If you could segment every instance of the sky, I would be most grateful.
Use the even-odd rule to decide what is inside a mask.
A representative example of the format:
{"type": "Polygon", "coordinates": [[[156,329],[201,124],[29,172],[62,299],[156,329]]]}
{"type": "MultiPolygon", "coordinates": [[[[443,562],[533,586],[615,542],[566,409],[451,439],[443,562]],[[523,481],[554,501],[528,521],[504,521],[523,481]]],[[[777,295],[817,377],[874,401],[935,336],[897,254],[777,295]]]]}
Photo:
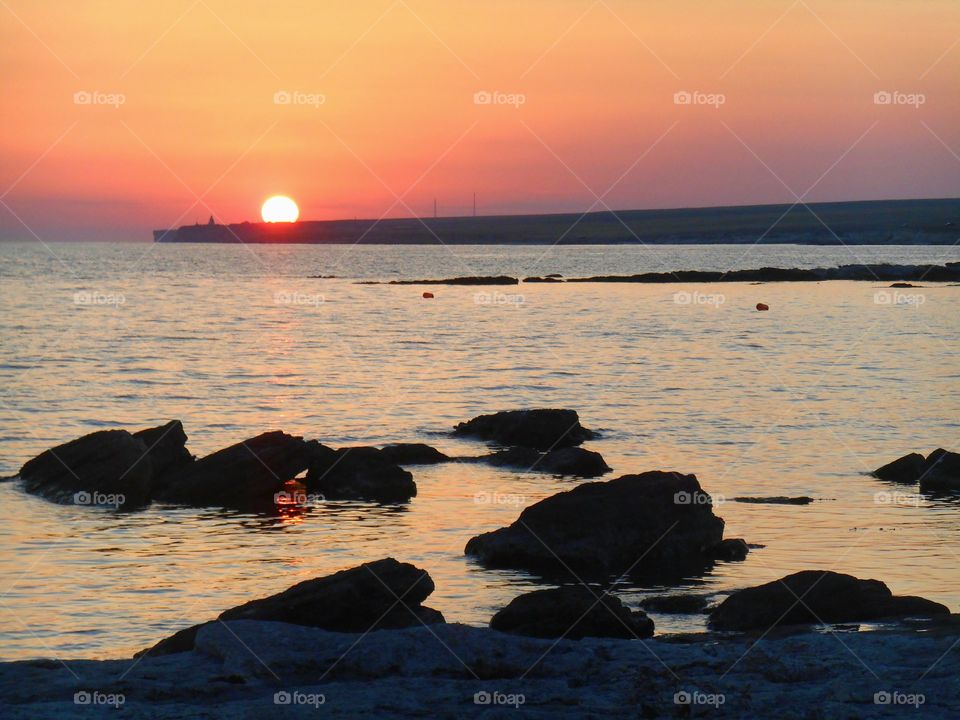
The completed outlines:
{"type": "Polygon", "coordinates": [[[197,222],[260,220],[260,205],[271,194],[286,194],[298,201],[301,219],[431,216],[435,198],[441,215],[470,214],[475,192],[479,214],[498,214],[960,196],[960,4],[954,0],[791,0],[639,2],[635,0],[352,0],[348,2],[187,0],[129,2],[0,0],[0,240],[151,240],[150,230],[197,222]]]}

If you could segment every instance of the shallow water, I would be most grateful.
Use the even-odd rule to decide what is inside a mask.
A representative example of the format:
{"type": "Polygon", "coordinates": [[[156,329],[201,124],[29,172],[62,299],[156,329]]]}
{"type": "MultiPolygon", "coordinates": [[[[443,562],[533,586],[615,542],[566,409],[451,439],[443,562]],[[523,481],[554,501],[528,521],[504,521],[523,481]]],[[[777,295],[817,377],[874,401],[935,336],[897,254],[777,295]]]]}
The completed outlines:
{"type": "MultiPolygon", "coordinates": [[[[960,249],[938,247],[662,246],[644,247],[251,247],[77,244],[0,245],[0,330],[0,475],[11,474],[41,450],[99,428],[153,426],[173,417],[183,419],[193,453],[204,454],[269,429],[283,429],[334,445],[422,440],[454,454],[478,454],[482,445],[443,435],[454,423],[483,412],[522,406],[575,407],[585,425],[604,432],[591,444],[619,474],[660,468],[696,473],[727,523],[726,535],[765,545],[742,563],[724,563],[687,585],[698,592],[719,593],[802,569],[829,568],[884,580],[895,592],[925,595],[960,611],[960,502],[922,497],[863,474],[907,452],[960,447],[960,288],[934,284],[877,302],[877,283],[670,285],[526,285],[494,288],[436,287],[434,301],[421,300],[422,287],[354,285],[355,278],[440,277],[461,274],[625,273],[666,270],[828,266],[859,262],[940,262],[960,259],[960,249]],[[818,498],[808,507],[725,503],[737,495],[803,495],[818,498]],[[771,305],[768,314],[753,310],[758,300],[771,305]]],[[[477,624],[538,580],[524,573],[484,570],[462,555],[470,536],[510,523],[524,506],[578,482],[463,464],[412,468],[420,494],[406,507],[328,501],[283,518],[159,506],[128,514],[54,504],[23,494],[14,483],[0,484],[0,657],[120,657],[250,598],[273,593],[303,579],[390,555],[428,569],[438,588],[427,602],[452,620],[477,624]],[[490,493],[503,493],[505,503],[476,502],[490,493]]],[[[659,633],[702,628],[702,618],[654,614],[659,633]]],[[[656,589],[624,585],[621,595],[631,604],[656,589]]]]}

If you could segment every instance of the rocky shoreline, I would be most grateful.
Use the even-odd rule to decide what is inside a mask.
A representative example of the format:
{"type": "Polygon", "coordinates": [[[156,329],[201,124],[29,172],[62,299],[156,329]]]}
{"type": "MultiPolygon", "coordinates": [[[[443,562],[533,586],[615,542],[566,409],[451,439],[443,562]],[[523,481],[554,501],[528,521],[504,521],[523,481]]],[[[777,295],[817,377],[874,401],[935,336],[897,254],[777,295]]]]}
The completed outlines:
{"type": "Polygon", "coordinates": [[[754,269],[714,271],[685,270],[666,272],[652,272],[629,275],[605,275],[586,277],[564,278],[557,274],[519,278],[507,276],[473,276],[436,279],[374,281],[359,281],[358,284],[373,285],[455,285],[478,286],[516,285],[520,283],[709,283],[755,282],[820,282],[838,280],[895,282],[891,287],[914,287],[907,281],[960,282],[960,262],[948,262],[943,265],[856,264],[829,268],[815,268],[811,269],[766,267],[754,269]]]}
{"type": "MultiPolygon", "coordinates": [[[[759,586],[737,589],[717,603],[703,596],[666,594],[645,599],[642,609],[629,607],[615,594],[618,579],[633,578],[668,588],[681,578],[702,575],[717,563],[746,561],[751,548],[744,539],[724,537],[724,523],[696,476],[675,471],[651,471],[577,484],[525,508],[510,525],[466,539],[464,552],[482,568],[511,568],[554,586],[520,594],[493,614],[487,629],[459,625],[426,604],[436,586],[427,571],[390,557],[299,583],[274,595],[248,601],[200,624],[185,627],[128,660],[34,660],[0,664],[0,700],[8,717],[70,717],[110,707],[132,717],[257,717],[276,712],[310,715],[318,710],[335,717],[499,716],[520,709],[535,716],[690,717],[714,713],[734,717],[878,717],[921,706],[930,717],[950,717],[960,702],[960,657],[950,652],[960,641],[960,616],[926,598],[893,595],[883,582],[820,569],[797,572],[759,586]],[[650,613],[705,614],[709,633],[658,637],[650,613]]],[[[104,506],[97,498],[114,497],[112,510],[135,511],[155,500],[184,505],[271,508],[304,501],[298,493],[390,503],[410,503],[417,490],[408,465],[473,462],[587,478],[611,471],[600,454],[580,446],[602,435],[582,426],[575,410],[526,408],[479,416],[454,426],[449,435],[487,444],[488,454],[454,458],[422,443],[336,448],[274,430],[197,459],[186,448],[187,436],[178,420],[145,431],[101,430],[46,451],[23,465],[18,477],[24,491],[58,502],[104,506]]],[[[960,490],[960,455],[940,448],[926,457],[914,452],[873,472],[880,481],[918,484],[924,493],[960,490]]],[[[807,504],[812,497],[736,497],[743,503],[807,504]]]]}

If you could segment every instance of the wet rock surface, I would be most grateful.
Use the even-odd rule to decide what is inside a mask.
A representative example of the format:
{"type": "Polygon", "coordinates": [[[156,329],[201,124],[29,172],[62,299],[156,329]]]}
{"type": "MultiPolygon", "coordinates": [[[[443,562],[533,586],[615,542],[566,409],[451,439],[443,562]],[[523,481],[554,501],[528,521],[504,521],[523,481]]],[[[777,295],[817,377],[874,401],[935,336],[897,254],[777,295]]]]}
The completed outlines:
{"type": "Polygon", "coordinates": [[[381,450],[381,456],[387,461],[399,465],[409,465],[434,464],[448,462],[451,458],[431,446],[421,443],[399,443],[385,446],[381,450]]]}
{"type": "Polygon", "coordinates": [[[939,603],[913,596],[894,596],[883,582],[876,580],[862,580],[849,575],[828,571],[811,570],[795,573],[763,585],[734,592],[710,613],[709,625],[718,630],[765,631],[776,625],[839,623],[877,620],[915,616],[920,617],[937,617],[949,615],[949,609],[939,603]]]}
{"type": "Polygon", "coordinates": [[[481,462],[497,467],[509,468],[521,471],[543,472],[555,475],[588,478],[598,477],[612,470],[606,463],[600,453],[577,447],[569,447],[542,453],[534,448],[520,447],[513,447],[475,458],[465,458],[460,461],[481,462]]]}
{"type": "Polygon", "coordinates": [[[19,473],[25,491],[55,502],[83,505],[110,505],[127,509],[140,507],[148,503],[163,472],[189,465],[193,458],[184,446],[187,438],[179,421],[172,421],[164,425],[130,434],[127,430],[106,430],[94,432],[45,451],[23,465],[19,473]],[[105,502],[111,497],[115,502],[105,502]]]}
{"type": "Polygon", "coordinates": [[[639,576],[674,577],[679,573],[702,571],[712,560],[709,550],[721,542],[724,522],[713,513],[709,495],[703,491],[695,476],[672,472],[653,471],[602,482],[589,482],[547,498],[525,509],[512,525],[474,537],[467,544],[465,552],[486,566],[523,569],[548,574],[569,575],[571,571],[597,576],[628,572],[639,576]]]}
{"type": "Polygon", "coordinates": [[[288,481],[306,470],[311,460],[311,444],[298,437],[289,435],[281,431],[270,431],[213,453],[183,467],[167,471],[157,482],[157,499],[183,504],[199,506],[256,507],[271,505],[276,492],[288,481]]]}
{"type": "Polygon", "coordinates": [[[932,453],[926,459],[920,479],[920,489],[927,492],[953,492],[960,491],[960,454],[939,448],[932,453]]]}
{"type": "Polygon", "coordinates": [[[644,598],[639,605],[645,610],[667,614],[696,614],[705,612],[710,600],[703,595],[685,594],[677,594],[644,598]]]}
{"type": "Polygon", "coordinates": [[[632,611],[617,598],[602,591],[578,586],[533,591],[516,597],[505,607],[496,613],[490,622],[490,627],[503,632],[541,638],[560,638],[579,639],[587,637],[647,638],[654,634],[654,622],[643,611],[632,611]]]}
{"type": "Polygon", "coordinates": [[[872,474],[877,478],[888,481],[902,483],[916,483],[922,474],[926,462],[924,457],[918,453],[911,453],[875,470],[872,474]]]}
{"type": "Polygon", "coordinates": [[[315,442],[312,448],[312,455],[305,481],[308,490],[320,492],[327,499],[365,500],[384,503],[407,502],[418,493],[412,474],[389,459],[396,453],[385,452],[373,447],[348,447],[334,450],[315,442]]]}
{"type": "Polygon", "coordinates": [[[272,621],[349,633],[362,633],[373,630],[402,628],[444,622],[442,614],[421,604],[436,588],[427,572],[407,563],[401,563],[391,557],[318,578],[304,581],[272,596],[251,601],[223,612],[215,621],[193,626],[180,631],[146,651],[150,656],[192,651],[198,633],[202,627],[220,622],[238,620],[272,621]]]}
{"type": "Polygon", "coordinates": [[[478,416],[468,421],[460,423],[454,428],[454,435],[472,437],[509,446],[521,446],[546,451],[561,447],[574,446],[598,436],[595,432],[588,430],[581,425],[576,411],[565,409],[524,409],[497,412],[478,416]]]}

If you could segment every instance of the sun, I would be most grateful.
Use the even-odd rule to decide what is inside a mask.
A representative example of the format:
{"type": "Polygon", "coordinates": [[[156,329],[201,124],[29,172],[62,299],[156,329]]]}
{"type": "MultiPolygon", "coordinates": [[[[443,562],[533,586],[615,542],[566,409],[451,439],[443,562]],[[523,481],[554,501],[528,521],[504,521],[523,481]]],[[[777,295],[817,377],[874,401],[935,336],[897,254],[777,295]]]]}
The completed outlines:
{"type": "Polygon", "coordinates": [[[262,206],[261,213],[263,221],[268,222],[296,222],[299,216],[299,210],[297,204],[289,197],[281,195],[276,195],[267,199],[262,206]]]}

